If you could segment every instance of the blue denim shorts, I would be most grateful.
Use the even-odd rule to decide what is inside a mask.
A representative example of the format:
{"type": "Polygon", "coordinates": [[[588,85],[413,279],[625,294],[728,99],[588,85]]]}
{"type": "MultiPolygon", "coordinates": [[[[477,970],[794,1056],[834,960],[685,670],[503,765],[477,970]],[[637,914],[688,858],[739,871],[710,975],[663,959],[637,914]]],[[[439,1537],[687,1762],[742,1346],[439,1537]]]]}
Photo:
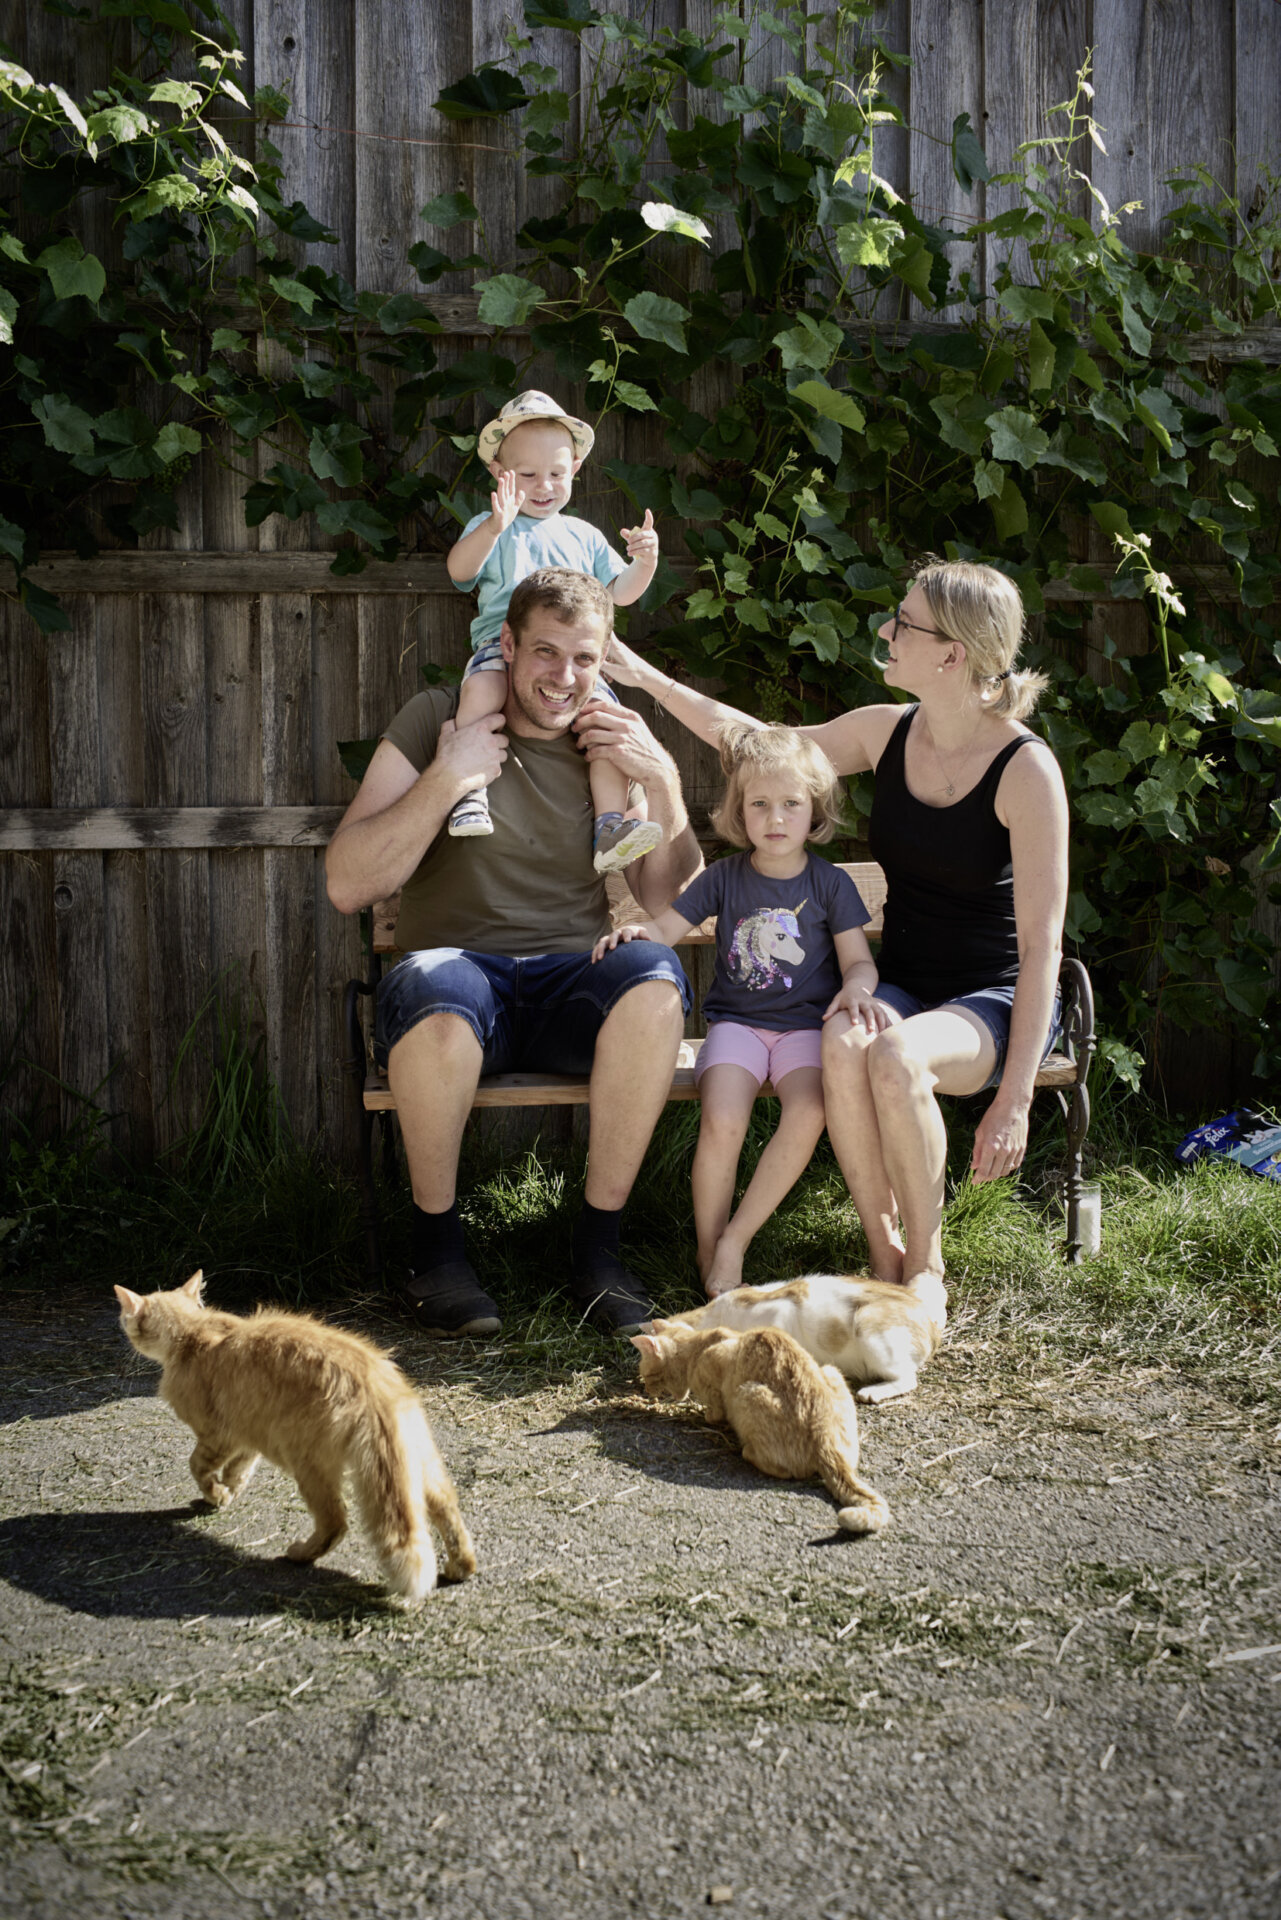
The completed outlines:
{"type": "MultiPolygon", "coordinates": [[[[997,1085],[1003,1072],[1009,1039],[1014,991],[1014,985],[1001,985],[979,990],[941,1002],[927,1002],[899,987],[881,980],[875,990],[875,997],[906,1019],[918,1014],[937,1010],[941,1007],[962,1007],[977,1016],[992,1035],[996,1050],[995,1067],[980,1092],[997,1085]]],[[[1052,1052],[1061,1032],[1061,996],[1056,989],[1049,1034],[1042,1056],[1042,1061],[1052,1052]]]]}
{"type": "Polygon", "coordinates": [[[666,979],[677,988],[685,1014],[693,1003],[689,982],[672,948],[640,940],[621,944],[593,965],[588,952],[556,954],[517,959],[450,947],[414,951],[400,960],[378,985],[373,1056],[378,1067],[385,1072],[389,1052],[417,1023],[435,1013],[452,1013],[467,1021],[483,1048],[482,1074],[519,1070],[580,1075],[590,1072],[598,1033],[607,1015],[627,991],[644,982],[666,979]]]}

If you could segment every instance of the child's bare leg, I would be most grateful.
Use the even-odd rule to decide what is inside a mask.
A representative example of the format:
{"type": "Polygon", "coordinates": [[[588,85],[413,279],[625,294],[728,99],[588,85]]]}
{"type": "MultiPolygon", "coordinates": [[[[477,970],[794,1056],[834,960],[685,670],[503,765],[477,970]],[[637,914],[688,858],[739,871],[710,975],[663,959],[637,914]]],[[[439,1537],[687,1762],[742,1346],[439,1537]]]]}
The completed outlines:
{"type": "Polygon", "coordinates": [[[727,1063],[709,1067],[698,1082],[701,1107],[699,1138],[693,1165],[692,1184],[699,1270],[711,1298],[715,1296],[708,1279],[731,1212],[739,1157],[758,1088],[757,1078],[744,1067],[727,1063]]]}
{"type": "Polygon", "coordinates": [[[644,818],[644,809],[629,805],[629,781],[621,770],[604,761],[591,762],[589,777],[594,817],[594,866],[598,872],[616,871],[651,851],[662,841],[662,828],[644,818]]]}
{"type": "MultiPolygon", "coordinates": [[[[504,667],[479,670],[464,678],[460,690],[456,721],[459,728],[473,724],[489,715],[501,712],[506,702],[508,676],[504,667]]],[[[466,794],[454,805],[449,817],[448,833],[454,837],[478,837],[492,832],[486,788],[480,787],[466,794]]]]}
{"type": "Polygon", "coordinates": [[[741,1283],[743,1259],[750,1240],[777,1208],[808,1165],[825,1127],[821,1069],[799,1066],[786,1074],[777,1089],[780,1105],[779,1125],[762,1155],[737,1210],[723,1227],[710,1268],[704,1275],[706,1291],[712,1297],[741,1283]]]}

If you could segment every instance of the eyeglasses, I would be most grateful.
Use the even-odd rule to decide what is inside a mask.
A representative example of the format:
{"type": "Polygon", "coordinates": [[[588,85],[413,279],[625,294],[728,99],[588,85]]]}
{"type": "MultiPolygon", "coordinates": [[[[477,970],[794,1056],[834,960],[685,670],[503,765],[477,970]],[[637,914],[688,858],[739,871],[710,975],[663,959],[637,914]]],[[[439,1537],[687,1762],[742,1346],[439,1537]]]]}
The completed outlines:
{"type": "Polygon", "coordinates": [[[940,630],[924,626],[906,619],[900,607],[894,611],[891,638],[891,645],[896,638],[900,628],[904,628],[943,638],[951,638],[940,630]]]}

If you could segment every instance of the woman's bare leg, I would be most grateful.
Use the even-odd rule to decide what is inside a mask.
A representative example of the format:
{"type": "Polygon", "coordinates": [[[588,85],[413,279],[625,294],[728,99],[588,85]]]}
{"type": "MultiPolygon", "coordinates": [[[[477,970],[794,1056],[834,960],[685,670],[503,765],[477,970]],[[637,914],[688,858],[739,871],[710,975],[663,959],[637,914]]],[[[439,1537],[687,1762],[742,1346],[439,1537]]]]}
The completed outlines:
{"type": "Polygon", "coordinates": [[[943,1276],[941,1228],[945,1191],[947,1137],[936,1093],[962,1095],[976,1092],[989,1079],[995,1064],[995,1042],[982,1020],[954,1006],[916,1015],[876,1035],[867,1052],[868,1083],[876,1114],[883,1164],[898,1205],[904,1248],[902,1278],[905,1283],[926,1272],[943,1276]]]}
{"type": "Polygon", "coordinates": [[[731,1211],[739,1158],[758,1089],[756,1077],[742,1067],[727,1063],[707,1068],[698,1083],[701,1108],[699,1137],[692,1170],[693,1199],[700,1275],[706,1283],[731,1211]]]}
{"type": "Polygon", "coordinates": [[[825,1126],[821,1070],[815,1067],[797,1067],[785,1075],[776,1090],[780,1104],[779,1124],[760,1158],[739,1206],[723,1230],[709,1271],[704,1275],[707,1294],[712,1298],[741,1284],[744,1255],[754,1235],[777,1208],[809,1164],[825,1126]]]}
{"type": "Polygon", "coordinates": [[[896,1284],[902,1280],[904,1249],[900,1235],[895,1193],[883,1154],[878,1114],[868,1074],[868,1050],[874,1037],[841,1012],[826,1023],[823,1033],[823,1093],[829,1137],[867,1238],[869,1266],[874,1277],[896,1284]]]}

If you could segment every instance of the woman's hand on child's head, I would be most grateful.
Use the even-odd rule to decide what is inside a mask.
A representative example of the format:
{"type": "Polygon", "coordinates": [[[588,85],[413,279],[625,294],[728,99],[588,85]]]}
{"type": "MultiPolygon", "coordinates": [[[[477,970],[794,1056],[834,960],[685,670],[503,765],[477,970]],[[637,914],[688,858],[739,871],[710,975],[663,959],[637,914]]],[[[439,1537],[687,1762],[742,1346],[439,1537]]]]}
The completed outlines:
{"type": "Polygon", "coordinates": [[[613,633],[601,667],[606,678],[624,685],[641,685],[647,665],[613,633]]]}
{"type": "Polygon", "coordinates": [[[656,565],[659,552],[659,537],[654,527],[652,511],[647,508],[643,523],[638,527],[620,529],[620,535],[632,560],[647,560],[656,565]]]}
{"type": "Polygon", "coordinates": [[[517,489],[515,473],[505,468],[499,473],[495,490],[491,495],[491,517],[495,524],[498,533],[505,531],[519,514],[526,499],[525,490],[517,489]]]}

